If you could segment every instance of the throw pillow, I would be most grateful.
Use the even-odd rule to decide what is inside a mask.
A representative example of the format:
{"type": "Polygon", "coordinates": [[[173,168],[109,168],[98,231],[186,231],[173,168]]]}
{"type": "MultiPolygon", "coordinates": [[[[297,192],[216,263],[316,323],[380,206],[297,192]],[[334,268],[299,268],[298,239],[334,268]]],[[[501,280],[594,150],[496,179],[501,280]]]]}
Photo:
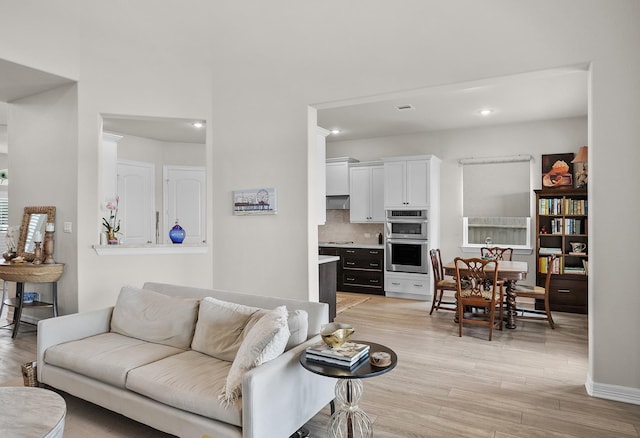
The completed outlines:
{"type": "Polygon", "coordinates": [[[127,336],[146,341],[185,349],[189,348],[194,331],[199,303],[197,299],[190,299],[166,295],[161,293],[129,286],[124,286],[121,290],[114,308],[111,320],[111,331],[127,336]]]}
{"type": "Polygon", "coordinates": [[[299,310],[290,311],[288,317],[288,327],[290,332],[290,336],[286,346],[285,351],[306,341],[308,334],[308,313],[304,310],[297,309],[299,310]]]}
{"type": "Polygon", "coordinates": [[[210,297],[201,299],[196,327],[191,345],[192,349],[224,361],[233,362],[244,337],[244,330],[253,323],[267,311],[257,308],[220,300],[210,297]]]}
{"type": "Polygon", "coordinates": [[[255,325],[248,331],[241,345],[230,369],[224,386],[219,397],[223,406],[227,407],[232,404],[241,396],[242,380],[245,373],[249,370],[278,357],[284,351],[290,335],[287,322],[288,314],[286,306],[279,306],[269,312],[259,319],[255,325]]]}

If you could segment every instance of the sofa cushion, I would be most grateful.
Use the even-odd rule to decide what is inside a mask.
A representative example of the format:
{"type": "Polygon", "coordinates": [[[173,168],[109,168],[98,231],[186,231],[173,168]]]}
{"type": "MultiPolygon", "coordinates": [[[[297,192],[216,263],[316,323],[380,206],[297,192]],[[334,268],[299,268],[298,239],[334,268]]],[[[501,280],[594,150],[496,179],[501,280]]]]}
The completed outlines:
{"type": "Polygon", "coordinates": [[[286,306],[279,306],[265,314],[248,332],[242,343],[234,360],[221,393],[220,398],[224,407],[234,403],[241,394],[242,379],[245,372],[277,357],[284,351],[290,335],[287,322],[288,314],[286,306]]]}
{"type": "Polygon", "coordinates": [[[288,318],[288,326],[290,334],[285,350],[286,351],[306,341],[308,334],[308,314],[305,310],[297,310],[289,311],[288,318]]]}
{"type": "Polygon", "coordinates": [[[118,387],[124,388],[127,374],[130,370],[185,351],[174,347],[152,343],[114,333],[105,333],[74,341],[58,344],[47,349],[44,356],[45,362],[118,387]]]}
{"type": "Polygon", "coordinates": [[[167,296],[157,292],[125,286],[121,290],[114,308],[111,323],[111,331],[127,336],[155,343],[167,345],[178,348],[188,349],[192,341],[197,315],[199,303],[198,299],[167,296]]]}
{"type": "Polygon", "coordinates": [[[129,372],[126,384],[127,389],[170,406],[241,427],[242,423],[241,413],[242,403],[238,402],[225,409],[221,407],[217,399],[220,387],[224,385],[231,363],[194,351],[187,351],[138,368],[129,372]]]}
{"type": "Polygon", "coordinates": [[[225,361],[232,362],[243,340],[245,328],[253,326],[261,316],[267,312],[263,309],[219,300],[209,297],[201,299],[197,322],[191,348],[197,351],[225,361]]]}

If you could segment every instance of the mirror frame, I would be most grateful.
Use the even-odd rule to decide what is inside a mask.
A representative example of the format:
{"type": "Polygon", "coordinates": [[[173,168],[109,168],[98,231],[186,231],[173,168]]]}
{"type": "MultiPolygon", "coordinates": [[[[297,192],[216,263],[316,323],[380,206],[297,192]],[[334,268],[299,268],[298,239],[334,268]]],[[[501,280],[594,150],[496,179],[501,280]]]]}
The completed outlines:
{"type": "Polygon", "coordinates": [[[22,257],[28,261],[32,261],[35,257],[35,253],[28,253],[24,251],[25,247],[29,222],[31,214],[47,214],[47,223],[54,223],[55,219],[55,206],[31,206],[29,207],[24,207],[24,210],[22,224],[20,228],[20,235],[17,250],[17,255],[22,257]]]}

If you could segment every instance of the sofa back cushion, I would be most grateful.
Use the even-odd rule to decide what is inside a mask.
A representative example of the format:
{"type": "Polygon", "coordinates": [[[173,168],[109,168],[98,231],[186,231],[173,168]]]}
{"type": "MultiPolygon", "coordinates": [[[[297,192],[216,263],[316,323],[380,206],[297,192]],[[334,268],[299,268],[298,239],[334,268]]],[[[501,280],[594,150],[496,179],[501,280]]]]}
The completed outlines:
{"type": "Polygon", "coordinates": [[[114,308],[111,321],[111,331],[120,334],[142,340],[183,349],[188,349],[192,341],[198,313],[199,299],[174,297],[148,290],[135,288],[130,286],[124,286],[121,290],[114,308]]]}
{"type": "Polygon", "coordinates": [[[209,297],[201,299],[195,331],[191,345],[192,349],[224,361],[233,362],[244,337],[245,329],[252,326],[267,312],[263,309],[225,301],[209,297]]]}

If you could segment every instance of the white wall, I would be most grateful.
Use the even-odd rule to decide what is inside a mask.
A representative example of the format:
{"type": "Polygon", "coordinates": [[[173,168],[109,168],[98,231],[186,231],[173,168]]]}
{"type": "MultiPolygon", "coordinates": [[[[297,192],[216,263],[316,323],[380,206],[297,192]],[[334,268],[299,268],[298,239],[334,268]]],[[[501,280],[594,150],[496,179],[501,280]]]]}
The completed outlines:
{"type": "MultiPolygon", "coordinates": [[[[9,221],[11,225],[21,225],[25,206],[56,206],[53,260],[65,264],[65,271],[58,284],[58,306],[61,313],[70,313],[78,311],[78,293],[77,278],[78,268],[76,248],[77,244],[76,233],[63,233],[63,222],[71,222],[76,228],[77,202],[77,170],[78,165],[76,149],[78,141],[77,136],[77,86],[66,86],[15,101],[9,105],[8,132],[10,180],[9,190],[10,206],[9,221]]],[[[35,286],[31,285],[34,290],[39,289],[47,297],[50,292],[50,285],[35,286]]],[[[39,311],[39,317],[51,317],[51,311],[39,311]]]]}
{"type": "MultiPolygon", "coordinates": [[[[442,159],[441,170],[441,223],[440,246],[444,258],[451,259],[457,256],[465,256],[460,249],[462,242],[462,167],[457,161],[462,158],[511,156],[521,154],[528,154],[534,156],[533,189],[541,189],[541,154],[577,152],[579,146],[587,144],[587,117],[572,118],[492,126],[481,128],[459,129],[408,135],[346,141],[334,141],[327,144],[327,158],[349,156],[363,161],[376,160],[386,156],[432,154],[442,159]]],[[[514,259],[528,262],[530,269],[526,283],[534,285],[536,276],[536,257],[533,253],[527,256],[517,254],[514,259]]],[[[535,229],[535,209],[532,209],[532,223],[535,229]]],[[[530,241],[535,245],[534,230],[530,241]]]]}
{"type": "Polygon", "coordinates": [[[267,2],[205,2],[190,0],[181,9],[166,0],[108,3],[65,0],[56,3],[0,0],[4,19],[0,32],[0,58],[78,80],[78,125],[77,179],[77,235],[79,306],[82,310],[112,303],[122,282],[167,280],[300,298],[317,295],[316,228],[309,188],[314,186],[310,145],[316,128],[308,119],[308,105],[585,63],[591,66],[589,134],[590,160],[590,316],[590,353],[589,388],[601,394],[622,388],[640,401],[640,344],[625,340],[624,335],[640,332],[636,309],[640,307],[640,295],[630,292],[626,273],[635,271],[633,248],[640,246],[640,232],[636,225],[640,204],[629,202],[630,192],[620,188],[640,186],[640,174],[634,170],[640,159],[640,98],[637,83],[640,73],[640,25],[640,3],[635,0],[602,1],[566,0],[463,0],[439,1],[329,0],[319,3],[282,0],[267,2]],[[207,213],[212,239],[210,255],[193,257],[97,257],[90,247],[99,232],[98,182],[99,116],[103,113],[206,119],[212,205],[207,213]],[[265,185],[278,188],[279,210],[276,216],[236,217],[231,214],[231,190],[265,185]]]}

